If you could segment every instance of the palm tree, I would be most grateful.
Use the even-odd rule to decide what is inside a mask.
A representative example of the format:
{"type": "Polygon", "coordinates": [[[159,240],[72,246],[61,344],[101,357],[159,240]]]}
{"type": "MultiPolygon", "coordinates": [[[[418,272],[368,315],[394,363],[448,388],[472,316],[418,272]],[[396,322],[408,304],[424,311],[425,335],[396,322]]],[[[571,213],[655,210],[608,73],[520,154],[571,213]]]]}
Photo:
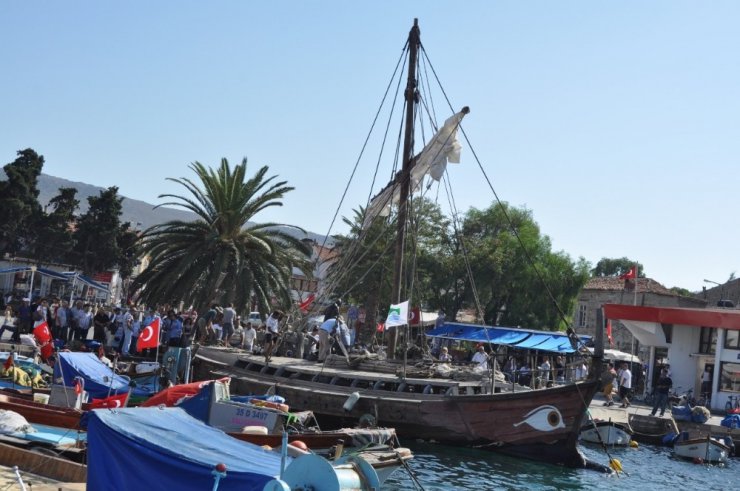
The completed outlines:
{"type": "MultiPolygon", "coordinates": [[[[190,222],[176,220],[153,226],[143,233],[144,254],[150,257],[149,265],[136,279],[133,286],[139,293],[141,300],[151,305],[161,302],[182,302],[201,308],[211,302],[234,303],[235,308],[243,310],[249,306],[253,294],[262,312],[269,311],[272,296],[285,306],[291,304],[290,287],[293,266],[309,272],[310,267],[307,259],[310,249],[308,245],[284,231],[285,225],[275,223],[253,224],[249,223],[259,212],[269,207],[282,206],[281,198],[292,189],[285,181],[274,182],[276,176],[265,178],[269,167],[263,165],[251,179],[246,180],[247,159],[232,169],[225,157],[216,171],[196,161],[189,166],[199,177],[201,188],[188,178],[167,178],[185,187],[190,192],[188,196],[165,194],[159,197],[176,199],[158,206],[172,205],[184,208],[196,214],[197,220],[190,222]]],[[[289,226],[302,232],[301,228],[289,226]]]]}

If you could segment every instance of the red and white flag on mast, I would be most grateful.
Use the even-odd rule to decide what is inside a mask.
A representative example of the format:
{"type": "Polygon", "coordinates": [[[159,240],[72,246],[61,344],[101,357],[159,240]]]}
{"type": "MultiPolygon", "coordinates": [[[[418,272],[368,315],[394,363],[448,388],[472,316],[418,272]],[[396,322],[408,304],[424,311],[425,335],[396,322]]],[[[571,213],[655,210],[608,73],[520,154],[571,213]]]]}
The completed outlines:
{"type": "Polygon", "coordinates": [[[137,341],[137,351],[140,352],[144,349],[151,348],[157,348],[160,336],[160,317],[155,317],[153,321],[141,331],[137,341]]]}
{"type": "Polygon", "coordinates": [[[607,319],[606,330],[606,334],[611,348],[613,345],[612,329],[611,320],[607,319]]]}
{"type": "Polygon", "coordinates": [[[637,265],[633,265],[633,266],[628,272],[623,274],[619,276],[619,279],[625,280],[637,278],[637,265]]]}

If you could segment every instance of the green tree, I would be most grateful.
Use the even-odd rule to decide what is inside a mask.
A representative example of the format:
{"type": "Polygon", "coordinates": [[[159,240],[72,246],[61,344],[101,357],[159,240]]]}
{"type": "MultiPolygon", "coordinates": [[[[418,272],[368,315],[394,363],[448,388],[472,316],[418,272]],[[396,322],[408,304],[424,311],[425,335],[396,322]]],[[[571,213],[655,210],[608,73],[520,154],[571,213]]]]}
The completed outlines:
{"type": "Polygon", "coordinates": [[[292,267],[310,272],[310,266],[307,260],[310,250],[309,246],[279,228],[284,225],[272,223],[254,225],[249,223],[260,212],[270,207],[282,206],[281,199],[294,188],[288,186],[286,181],[275,182],[275,176],[266,178],[268,166],[261,167],[253,177],[246,179],[247,163],[246,158],[232,169],[227,159],[222,159],[221,164],[215,171],[195,161],[190,167],[197,175],[200,186],[188,178],[168,179],[183,186],[190,194],[185,196],[167,194],[160,196],[177,200],[166,204],[185,208],[196,214],[198,218],[193,222],[173,221],[152,227],[143,233],[143,252],[151,259],[148,267],[134,280],[133,287],[144,301],[151,304],[166,301],[183,301],[201,308],[211,301],[233,302],[237,309],[246,309],[252,294],[262,311],[269,310],[273,295],[284,307],[292,304],[290,293],[292,267]]]}
{"type": "Polygon", "coordinates": [[[76,197],[77,188],[59,188],[59,193],[50,200],[47,206],[52,211],[44,213],[38,233],[35,250],[37,258],[41,261],[62,263],[69,260],[74,249],[74,226],[76,222],[75,214],[79,206],[79,201],[76,197]]]}
{"type": "MultiPolygon", "coordinates": [[[[588,278],[588,264],[583,258],[574,263],[566,253],[552,251],[549,238],[542,235],[529,210],[516,208],[505,204],[492,206],[485,210],[471,209],[466,215],[463,226],[463,235],[473,279],[486,323],[542,329],[563,329],[569,321],[562,319],[560,312],[569,312],[578,293],[588,278]],[[512,230],[516,230],[519,240],[512,230]]],[[[470,307],[476,307],[472,289],[468,289],[467,300],[470,307]]]]}
{"type": "Polygon", "coordinates": [[[637,264],[637,277],[645,277],[642,265],[636,261],[630,259],[626,257],[621,258],[602,258],[591,271],[591,275],[594,277],[598,277],[619,276],[629,272],[637,264]]]}
{"type": "Polygon", "coordinates": [[[74,238],[76,244],[73,256],[74,264],[88,274],[105,271],[118,265],[121,255],[121,248],[118,241],[121,227],[120,218],[122,211],[122,204],[123,198],[118,195],[118,188],[114,186],[101,191],[98,196],[89,196],[88,201],[89,207],[86,213],[80,216],[74,238]]]}
{"type": "Polygon", "coordinates": [[[0,254],[8,252],[13,253],[32,250],[35,232],[42,215],[38,199],[37,181],[44,165],[44,157],[29,148],[17,152],[18,157],[12,162],[3,167],[7,179],[0,181],[0,228],[0,254]]]}

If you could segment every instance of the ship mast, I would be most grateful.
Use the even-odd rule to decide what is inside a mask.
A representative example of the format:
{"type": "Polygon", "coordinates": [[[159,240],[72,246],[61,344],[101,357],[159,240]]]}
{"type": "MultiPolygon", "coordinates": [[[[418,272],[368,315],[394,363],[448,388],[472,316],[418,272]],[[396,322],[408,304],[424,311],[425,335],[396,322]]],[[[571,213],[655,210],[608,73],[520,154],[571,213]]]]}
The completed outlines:
{"type": "MultiPolygon", "coordinates": [[[[420,32],[417,19],[415,17],[413,26],[410,31],[408,43],[409,47],[409,59],[407,85],[405,91],[406,112],[405,117],[405,127],[403,151],[403,164],[401,172],[397,222],[397,233],[395,249],[393,279],[391,299],[393,303],[401,303],[403,275],[403,256],[405,241],[405,235],[407,223],[407,203],[409,195],[410,181],[410,171],[413,166],[414,123],[417,88],[416,69],[420,44],[420,32]]],[[[388,330],[388,356],[394,360],[397,340],[397,330],[395,326],[388,330]]]]}

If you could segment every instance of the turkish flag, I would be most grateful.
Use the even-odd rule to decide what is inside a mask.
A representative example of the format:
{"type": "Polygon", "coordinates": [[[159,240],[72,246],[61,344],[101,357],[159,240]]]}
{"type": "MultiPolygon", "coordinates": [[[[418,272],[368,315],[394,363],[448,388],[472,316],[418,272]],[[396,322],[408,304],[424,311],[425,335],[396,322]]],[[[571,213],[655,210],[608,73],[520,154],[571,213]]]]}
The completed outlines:
{"type": "Polygon", "coordinates": [[[45,361],[54,353],[54,347],[52,341],[52,337],[46,321],[44,321],[33,329],[33,335],[40,347],[41,358],[45,361]]]}
{"type": "Polygon", "coordinates": [[[376,330],[378,333],[382,333],[384,331],[385,327],[384,323],[377,323],[376,330]]]}
{"type": "Polygon", "coordinates": [[[36,339],[39,344],[42,345],[52,340],[52,337],[46,321],[44,321],[33,329],[33,335],[36,339]]]}
{"type": "Polygon", "coordinates": [[[155,348],[159,345],[160,327],[160,317],[155,317],[151,324],[142,329],[137,340],[137,351],[140,352],[144,349],[149,348],[155,348]]]}
{"type": "Polygon", "coordinates": [[[619,276],[619,279],[627,280],[628,279],[632,279],[636,278],[637,274],[637,265],[634,265],[628,272],[623,274],[619,276]]]}
{"type": "Polygon", "coordinates": [[[128,393],[124,393],[117,395],[113,395],[103,399],[97,399],[93,398],[90,404],[90,409],[105,408],[114,408],[125,407],[127,403],[128,393]]]}
{"type": "Polygon", "coordinates": [[[420,325],[421,322],[420,309],[419,307],[415,307],[410,311],[409,325],[413,325],[416,326],[420,325]]]}

